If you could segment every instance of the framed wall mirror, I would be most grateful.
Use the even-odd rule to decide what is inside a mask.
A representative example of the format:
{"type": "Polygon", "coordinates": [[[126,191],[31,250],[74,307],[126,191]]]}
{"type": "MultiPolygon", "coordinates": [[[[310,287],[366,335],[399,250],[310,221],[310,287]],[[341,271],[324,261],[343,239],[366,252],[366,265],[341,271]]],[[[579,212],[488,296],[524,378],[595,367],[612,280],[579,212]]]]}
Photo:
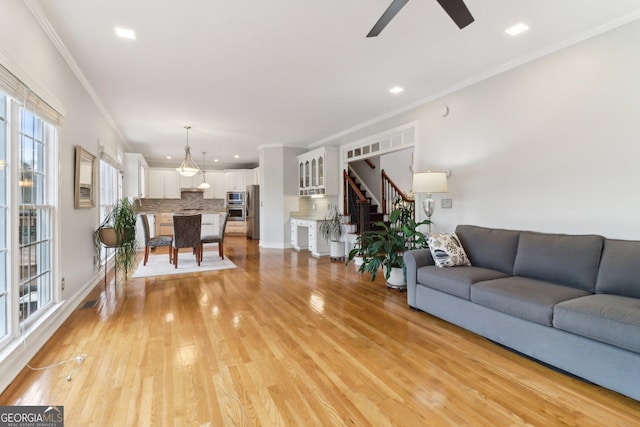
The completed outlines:
{"type": "Polygon", "coordinates": [[[78,145],[75,149],[75,208],[90,208],[95,206],[95,199],[96,181],[95,177],[96,167],[96,157],[78,145]]]}

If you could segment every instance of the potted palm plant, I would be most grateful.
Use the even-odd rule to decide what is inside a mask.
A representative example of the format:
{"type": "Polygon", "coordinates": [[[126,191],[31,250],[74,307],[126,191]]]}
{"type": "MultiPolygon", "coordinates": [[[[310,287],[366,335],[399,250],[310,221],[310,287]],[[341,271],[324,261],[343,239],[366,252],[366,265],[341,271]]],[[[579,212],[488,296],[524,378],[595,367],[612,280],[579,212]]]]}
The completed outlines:
{"type": "Polygon", "coordinates": [[[412,206],[406,203],[394,203],[394,209],[389,216],[389,223],[379,222],[375,224],[381,229],[377,231],[371,231],[362,235],[359,243],[360,247],[354,248],[349,255],[349,259],[353,259],[359,252],[363,257],[363,262],[359,269],[360,272],[368,272],[371,276],[371,281],[375,280],[379,269],[382,268],[389,288],[405,289],[406,285],[403,256],[404,252],[408,250],[427,247],[427,237],[418,230],[419,226],[430,223],[429,219],[418,223],[413,218],[412,206]]]}
{"type": "Polygon", "coordinates": [[[136,232],[137,210],[134,203],[127,198],[122,198],[117,201],[99,226],[94,232],[93,238],[94,240],[95,260],[99,267],[102,246],[110,248],[116,248],[115,266],[116,270],[124,271],[126,279],[135,266],[136,254],[136,232]]]}
{"type": "Polygon", "coordinates": [[[332,260],[339,259],[343,259],[345,254],[345,244],[342,240],[342,237],[345,231],[344,225],[342,222],[342,217],[337,207],[338,206],[333,206],[328,217],[325,217],[325,220],[321,222],[318,229],[321,236],[326,240],[330,242],[330,255],[332,260]]]}

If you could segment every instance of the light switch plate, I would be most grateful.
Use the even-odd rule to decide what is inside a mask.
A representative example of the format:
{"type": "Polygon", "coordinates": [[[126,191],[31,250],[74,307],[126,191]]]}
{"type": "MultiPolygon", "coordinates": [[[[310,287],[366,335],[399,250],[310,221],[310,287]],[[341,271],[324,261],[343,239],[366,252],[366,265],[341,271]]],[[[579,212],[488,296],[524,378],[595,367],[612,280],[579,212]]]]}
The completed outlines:
{"type": "Polygon", "coordinates": [[[441,202],[441,208],[445,209],[448,208],[452,208],[452,199],[442,199],[441,202]]]}

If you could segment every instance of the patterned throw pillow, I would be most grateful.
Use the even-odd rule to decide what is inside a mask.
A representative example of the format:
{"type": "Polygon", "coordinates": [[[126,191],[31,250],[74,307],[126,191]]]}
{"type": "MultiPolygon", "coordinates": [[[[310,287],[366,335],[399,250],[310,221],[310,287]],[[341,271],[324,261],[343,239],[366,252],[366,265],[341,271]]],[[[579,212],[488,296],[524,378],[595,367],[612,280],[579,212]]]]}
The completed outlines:
{"type": "Polygon", "coordinates": [[[431,233],[428,237],[428,245],[433,258],[437,267],[472,266],[460,241],[455,233],[431,233]]]}

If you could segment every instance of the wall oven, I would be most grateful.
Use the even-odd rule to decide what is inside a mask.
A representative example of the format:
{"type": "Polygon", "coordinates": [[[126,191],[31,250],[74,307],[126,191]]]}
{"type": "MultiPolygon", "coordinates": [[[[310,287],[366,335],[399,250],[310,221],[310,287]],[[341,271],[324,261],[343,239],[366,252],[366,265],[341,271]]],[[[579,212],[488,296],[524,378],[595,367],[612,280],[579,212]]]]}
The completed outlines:
{"type": "Polygon", "coordinates": [[[238,206],[240,205],[228,205],[227,207],[228,221],[244,221],[245,219],[245,207],[244,205],[238,206]]]}
{"type": "Polygon", "coordinates": [[[228,219],[230,221],[245,221],[246,212],[245,205],[245,191],[229,191],[226,198],[228,219]]]}

